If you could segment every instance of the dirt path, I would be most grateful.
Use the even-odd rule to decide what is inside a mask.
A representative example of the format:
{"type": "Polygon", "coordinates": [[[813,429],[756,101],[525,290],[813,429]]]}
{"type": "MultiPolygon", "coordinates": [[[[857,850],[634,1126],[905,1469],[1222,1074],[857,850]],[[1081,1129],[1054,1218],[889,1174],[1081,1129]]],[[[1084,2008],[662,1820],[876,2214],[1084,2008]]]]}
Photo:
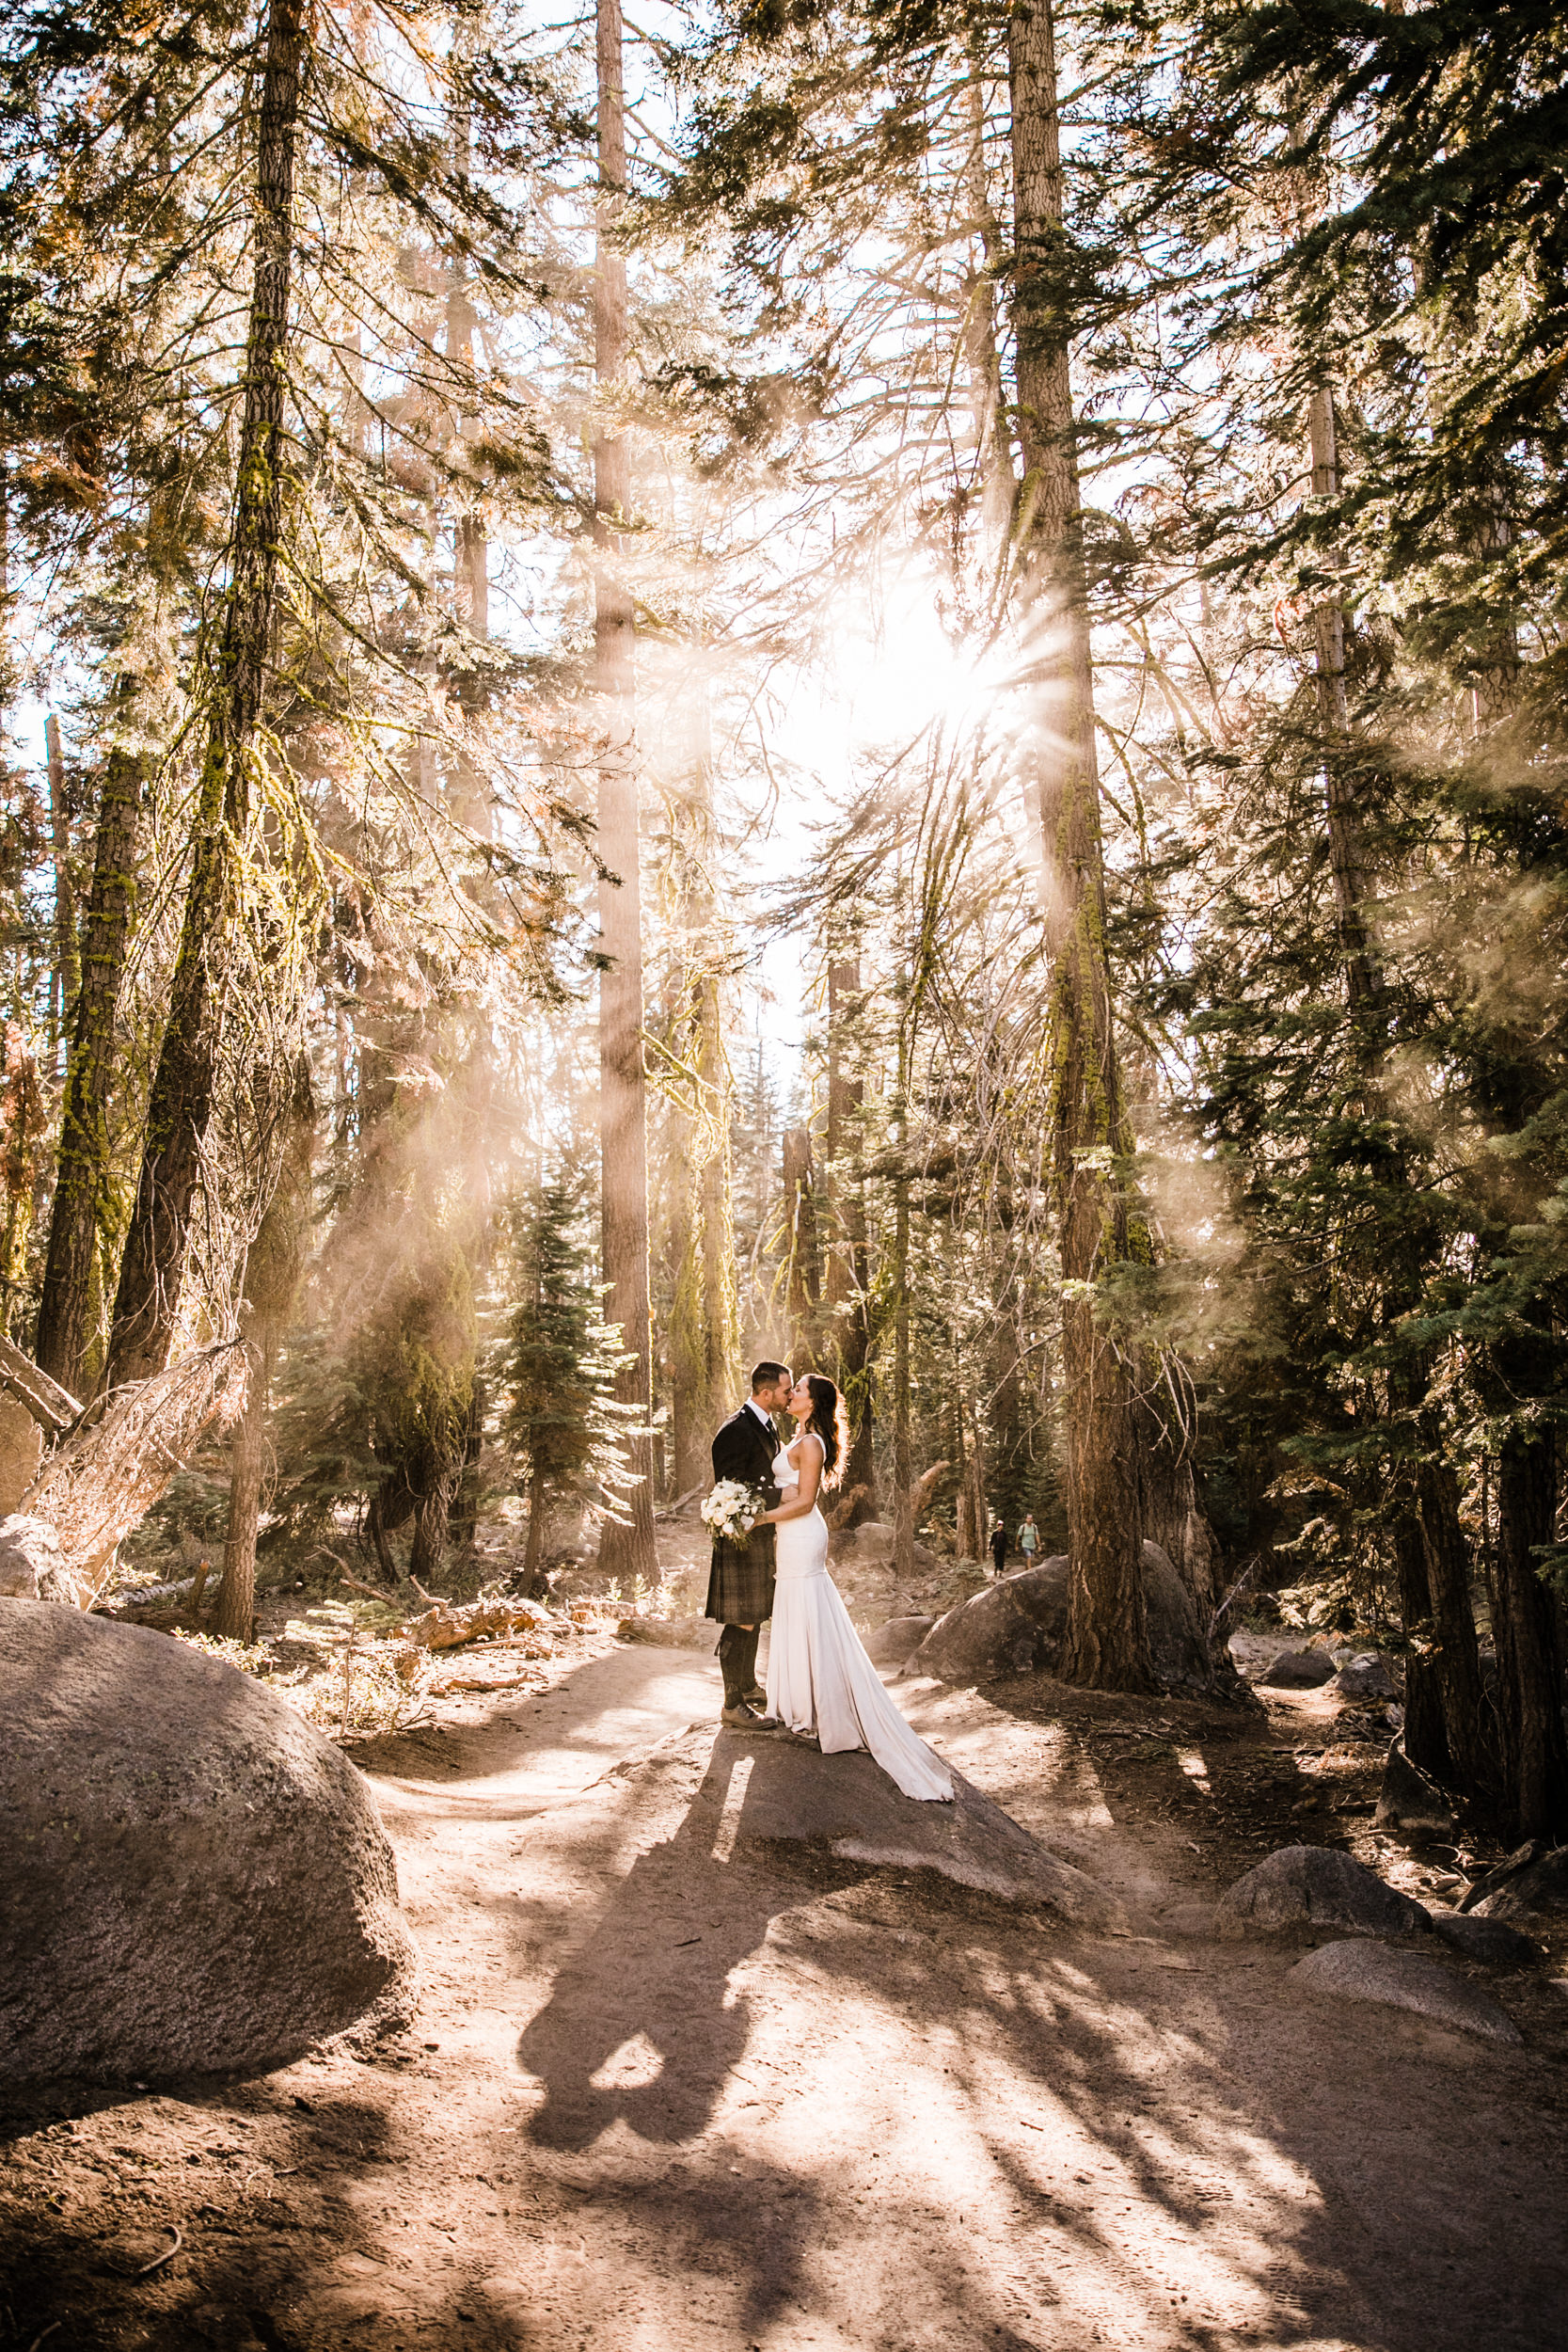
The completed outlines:
{"type": "Polygon", "coordinates": [[[256,2084],[126,2102],[14,2130],[8,2152],[0,2344],[24,2347],[214,2345],[287,2352],[448,2345],[620,2352],[923,2352],[928,2346],[1074,2352],[1085,2346],[1542,2352],[1563,2342],[1568,2242],[1562,2190],[1568,2005],[1537,1977],[1495,1987],[1526,2026],[1527,2048],[1503,2052],[1389,2011],[1305,2002],[1284,1979],[1293,1955],[1206,1940],[1207,1904],[1243,1830],[1233,1791],[1275,1786],[1279,1731],[1170,1708],[1151,1736],[1127,1702],[1089,1701],[1067,1723],[1043,1692],[906,1692],[911,1713],[975,1782],[1069,1856],[1114,1879],[1140,1915],[1134,1936],[1097,1939],[909,1873],[855,1869],[747,1837],[744,1767],[707,1770],[718,1677],[706,1657],[604,1645],[537,1696],[471,1702],[435,1728],[359,1753],[377,1784],[427,1971],[414,2031],[372,2054],[338,2049],[256,2084]],[[139,2281],[126,2275],[167,2248],[178,2226],[182,2250],[139,2281]]]}

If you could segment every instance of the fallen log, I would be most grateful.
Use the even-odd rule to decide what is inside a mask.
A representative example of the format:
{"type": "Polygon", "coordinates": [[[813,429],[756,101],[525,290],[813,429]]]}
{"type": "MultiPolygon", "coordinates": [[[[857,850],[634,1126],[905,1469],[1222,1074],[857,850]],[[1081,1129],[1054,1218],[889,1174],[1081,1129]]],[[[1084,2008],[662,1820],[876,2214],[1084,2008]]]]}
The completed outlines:
{"type": "Polygon", "coordinates": [[[436,1600],[425,1613],[397,1629],[402,1637],[434,1652],[457,1647],[479,1639],[518,1632],[566,1633],[574,1630],[570,1624],[529,1601],[515,1599],[480,1600],[464,1605],[436,1600]]]}
{"type": "Polygon", "coordinates": [[[930,1503],[937,1487],[945,1476],[956,1468],[951,1460],[942,1460],[928,1468],[918,1479],[912,1491],[911,1512],[911,1525],[917,1525],[930,1503]]]}
{"type": "Polygon", "coordinates": [[[186,1354],[150,1379],[110,1392],[99,1416],[73,1430],[46,1458],[23,1501],[23,1512],[47,1522],[57,1534],[62,1565],[78,1581],[85,1609],[96,1602],[119,1545],[158,1500],[210,1427],[230,1427],[244,1410],[251,1370],[251,1352],[238,1341],[186,1354]]]}
{"type": "Polygon", "coordinates": [[[85,1407],[4,1335],[0,1335],[0,1385],[20,1401],[48,1438],[55,1438],[82,1418],[85,1407]]]}
{"type": "Polygon", "coordinates": [[[619,1621],[615,1629],[618,1638],[627,1643],[656,1646],[712,1650],[718,1638],[714,1622],[704,1618],[668,1619],[634,1613],[619,1621]]]}
{"type": "Polygon", "coordinates": [[[866,1499],[870,1492],[868,1485],[861,1483],[839,1495],[823,1513],[831,1531],[841,1532],[849,1526],[851,1520],[860,1504],[866,1499]]]}

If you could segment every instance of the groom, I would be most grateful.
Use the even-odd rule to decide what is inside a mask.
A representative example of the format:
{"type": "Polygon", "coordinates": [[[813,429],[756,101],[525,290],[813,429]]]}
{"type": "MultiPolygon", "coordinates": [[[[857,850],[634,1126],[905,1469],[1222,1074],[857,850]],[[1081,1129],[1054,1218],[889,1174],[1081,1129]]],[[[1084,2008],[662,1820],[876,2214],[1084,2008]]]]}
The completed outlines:
{"type": "MultiPolygon", "coordinates": [[[[775,1530],[759,1525],[742,1546],[715,1538],[705,1614],[724,1627],[718,1645],[724,1693],[722,1723],[735,1729],[772,1729],[763,1692],[756,1686],[755,1662],[760,1627],[773,1613],[775,1530]]],[[[781,1442],[770,1415],[784,1408],[794,1384],[789,1368],[767,1359],[752,1368],[750,1400],[722,1424],[711,1444],[714,1481],[732,1479],[764,1490],[768,1508],[781,1500],[772,1469],[781,1442]]]]}

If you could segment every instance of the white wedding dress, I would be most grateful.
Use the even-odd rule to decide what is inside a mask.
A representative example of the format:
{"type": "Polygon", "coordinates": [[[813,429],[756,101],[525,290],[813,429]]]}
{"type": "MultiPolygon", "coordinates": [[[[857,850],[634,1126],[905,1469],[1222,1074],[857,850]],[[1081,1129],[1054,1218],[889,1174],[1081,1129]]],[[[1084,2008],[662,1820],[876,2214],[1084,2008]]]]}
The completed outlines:
{"type": "MultiPolygon", "coordinates": [[[[907,1797],[924,1801],[952,1801],[952,1775],[908,1724],[887,1692],[857,1633],[827,1567],[829,1530],[818,1507],[776,1526],[776,1581],[766,1689],[768,1713],[799,1732],[815,1732],[824,1755],[865,1748],[907,1797]]],[[[798,1480],[786,1451],[774,1458],[774,1481],[787,1491],[798,1480]]],[[[821,1444],[813,1432],[799,1442],[821,1444]]]]}

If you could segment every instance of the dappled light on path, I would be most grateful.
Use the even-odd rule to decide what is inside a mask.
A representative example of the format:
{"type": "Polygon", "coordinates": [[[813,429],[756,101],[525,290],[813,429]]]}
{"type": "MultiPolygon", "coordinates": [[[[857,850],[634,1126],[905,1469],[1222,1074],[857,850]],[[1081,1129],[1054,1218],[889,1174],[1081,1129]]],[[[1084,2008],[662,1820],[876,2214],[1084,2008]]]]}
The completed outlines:
{"type": "MultiPolygon", "coordinates": [[[[1277,1967],[1247,1949],[1138,1937],[1097,1941],[960,1893],[926,1874],[868,1874],[749,1841],[741,1768],[707,1769],[686,1805],[615,1886],[520,2038],[518,2062],[538,2091],[525,2132],[537,2152],[592,2160],[618,2211],[619,2248],[652,2294],[673,2258],[678,2278],[705,2277],[721,2245],[736,2297],[732,2324],[767,2345],[805,2344],[808,2317],[831,2318],[845,2343],[1195,2345],[1460,2343],[1436,2313],[1402,2329],[1386,2261],[1402,2230],[1403,2186],[1365,2210],[1343,2190],[1319,2015],[1280,2003],[1277,1967]],[[669,2161],[655,2178],[641,2170],[650,2152],[669,2161]]],[[[1449,2037],[1402,2050],[1405,2108],[1377,2115],[1378,2168],[1400,2179],[1425,2106],[1434,2132],[1474,2060],[1449,2037]]],[[[1069,1810],[1081,1825],[1094,1797],[1077,1768],[1066,1774],[1069,1810]]],[[[1363,2019],[1338,2032],[1341,2051],[1367,2032],[1363,2019]]]]}
{"type": "MultiPolygon", "coordinates": [[[[1192,1887],[1170,1883],[1172,1851],[1123,1814],[1083,1740],[960,1691],[898,1687],[899,1701],[959,1769],[1082,1867],[1101,1868],[1135,1911],[1131,1934],[1088,1934],[913,1868],[867,1868],[758,1832],[777,1819],[768,1750],[715,1735],[717,1677],[708,1660],[608,1648],[562,1676],[544,1705],[469,1708],[441,1738],[388,1742],[376,1772],[425,1969],[421,2007],[409,2036],[386,2051],[328,2050],[263,2082],[88,2112],[35,2143],[41,2202],[26,2265],[25,2344],[62,2310],[134,2311],[150,2352],[220,2342],[236,2352],[579,2352],[587,2344],[634,2352],[1545,2352],[1568,2296],[1560,2071],[1541,2054],[1483,2046],[1410,2017],[1305,2000],[1287,1976],[1294,1952],[1212,1941],[1192,1887]],[[113,2228],[75,2218],[75,2151],[85,2185],[124,2159],[113,2228]],[[156,2229],[132,2153],[144,2141],[164,2156],[156,2229]],[[170,2221],[185,2233],[180,2257],[134,2288],[126,2274],[167,2246],[170,2221]]],[[[1177,1779],[1205,1748],[1184,1738],[1164,1760],[1177,1779]]]]}

